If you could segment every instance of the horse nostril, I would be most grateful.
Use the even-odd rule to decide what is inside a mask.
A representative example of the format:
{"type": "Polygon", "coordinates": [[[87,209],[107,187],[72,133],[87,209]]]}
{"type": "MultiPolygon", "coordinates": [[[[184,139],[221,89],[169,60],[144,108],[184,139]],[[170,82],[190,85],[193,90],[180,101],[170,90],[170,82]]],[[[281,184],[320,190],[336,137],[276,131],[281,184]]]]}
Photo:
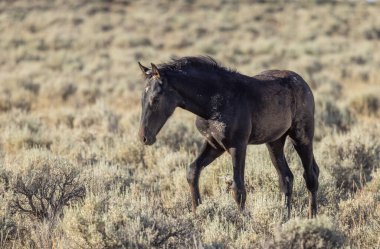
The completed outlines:
{"type": "Polygon", "coordinates": [[[143,140],[143,142],[146,143],[147,141],[147,139],[144,135],[143,140]]]}

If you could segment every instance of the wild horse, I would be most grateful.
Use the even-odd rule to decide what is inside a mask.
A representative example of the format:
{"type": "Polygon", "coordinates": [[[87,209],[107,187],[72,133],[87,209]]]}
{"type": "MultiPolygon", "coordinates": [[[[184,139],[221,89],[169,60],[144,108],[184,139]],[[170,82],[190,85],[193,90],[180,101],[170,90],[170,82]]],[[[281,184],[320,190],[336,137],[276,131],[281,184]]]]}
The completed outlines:
{"type": "Polygon", "coordinates": [[[291,71],[273,70],[263,72],[253,77],[246,76],[221,66],[213,59],[209,57],[182,57],[157,66],[152,63],[150,69],[139,64],[145,78],[146,83],[142,96],[142,112],[140,125],[139,136],[143,143],[147,145],[153,144],[159,131],[177,107],[181,107],[197,115],[196,126],[205,139],[200,153],[193,163],[188,167],[187,178],[191,191],[193,212],[201,202],[198,182],[201,170],[226,151],[231,155],[233,167],[233,196],[240,209],[244,209],[246,198],[244,175],[246,151],[248,144],[261,144],[266,143],[271,159],[279,177],[279,183],[281,190],[285,195],[285,204],[290,218],[293,179],[293,175],[286,161],[284,154],[285,139],[289,136],[302,162],[304,170],[304,177],[309,194],[309,217],[315,217],[317,213],[317,196],[319,169],[315,161],[313,153],[314,119],[314,100],[312,92],[306,82],[297,74],[291,71]]]}

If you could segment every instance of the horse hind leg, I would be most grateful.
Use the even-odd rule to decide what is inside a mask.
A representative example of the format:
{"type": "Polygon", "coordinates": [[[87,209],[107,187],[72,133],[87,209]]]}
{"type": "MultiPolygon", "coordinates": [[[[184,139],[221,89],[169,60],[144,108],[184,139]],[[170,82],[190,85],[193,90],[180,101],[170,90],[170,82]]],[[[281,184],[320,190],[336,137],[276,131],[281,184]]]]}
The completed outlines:
{"type": "Polygon", "coordinates": [[[281,190],[284,194],[285,198],[285,205],[287,209],[287,218],[290,219],[291,211],[292,190],[293,188],[293,179],[294,177],[287,163],[284,153],[284,146],[287,134],[277,140],[266,144],[270,155],[271,160],[276,169],[279,179],[279,185],[281,190]]]}
{"type": "Polygon", "coordinates": [[[309,192],[309,207],[308,214],[309,218],[316,217],[317,211],[317,193],[319,184],[318,182],[319,172],[319,168],[314,158],[313,151],[313,141],[312,143],[313,135],[313,129],[298,129],[297,132],[293,132],[289,134],[292,139],[292,142],[297,153],[301,159],[304,170],[303,176],[305,180],[307,188],[309,192]]]}

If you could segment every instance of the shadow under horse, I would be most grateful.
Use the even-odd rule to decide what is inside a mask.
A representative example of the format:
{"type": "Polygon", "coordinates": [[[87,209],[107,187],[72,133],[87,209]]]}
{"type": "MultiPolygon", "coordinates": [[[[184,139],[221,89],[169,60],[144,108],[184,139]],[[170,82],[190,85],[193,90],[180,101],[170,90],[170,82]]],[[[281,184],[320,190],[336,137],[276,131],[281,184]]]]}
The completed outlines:
{"type": "Polygon", "coordinates": [[[187,177],[192,197],[192,205],[194,213],[201,200],[199,189],[199,178],[202,170],[226,151],[231,155],[233,168],[233,196],[240,209],[244,210],[246,199],[246,193],[244,181],[244,173],[247,144],[266,144],[270,154],[271,160],[277,171],[281,190],[284,194],[288,217],[290,218],[293,181],[293,175],[287,163],[284,153],[285,140],[289,136],[294,147],[301,159],[304,170],[304,177],[309,194],[309,207],[308,214],[309,218],[315,217],[317,213],[317,196],[319,169],[315,161],[313,153],[314,119],[314,99],[311,90],[302,77],[292,71],[274,70],[265,71],[256,76],[250,77],[224,67],[220,65],[210,57],[182,57],[157,66],[152,63],[151,69],[139,64],[145,79],[145,86],[142,96],[142,111],[139,132],[139,137],[145,145],[152,145],[156,140],[156,136],[177,106],[196,114],[196,127],[205,139],[204,143],[198,156],[188,167],[187,177]]]}

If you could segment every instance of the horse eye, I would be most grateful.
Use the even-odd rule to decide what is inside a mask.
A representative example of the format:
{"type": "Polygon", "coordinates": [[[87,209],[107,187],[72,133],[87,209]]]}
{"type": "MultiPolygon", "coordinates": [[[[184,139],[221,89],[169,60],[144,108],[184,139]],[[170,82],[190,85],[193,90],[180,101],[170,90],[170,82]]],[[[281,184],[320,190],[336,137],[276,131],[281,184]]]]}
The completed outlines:
{"type": "Polygon", "coordinates": [[[159,98],[159,96],[156,96],[151,98],[151,102],[152,104],[156,104],[158,102],[159,98]]]}

